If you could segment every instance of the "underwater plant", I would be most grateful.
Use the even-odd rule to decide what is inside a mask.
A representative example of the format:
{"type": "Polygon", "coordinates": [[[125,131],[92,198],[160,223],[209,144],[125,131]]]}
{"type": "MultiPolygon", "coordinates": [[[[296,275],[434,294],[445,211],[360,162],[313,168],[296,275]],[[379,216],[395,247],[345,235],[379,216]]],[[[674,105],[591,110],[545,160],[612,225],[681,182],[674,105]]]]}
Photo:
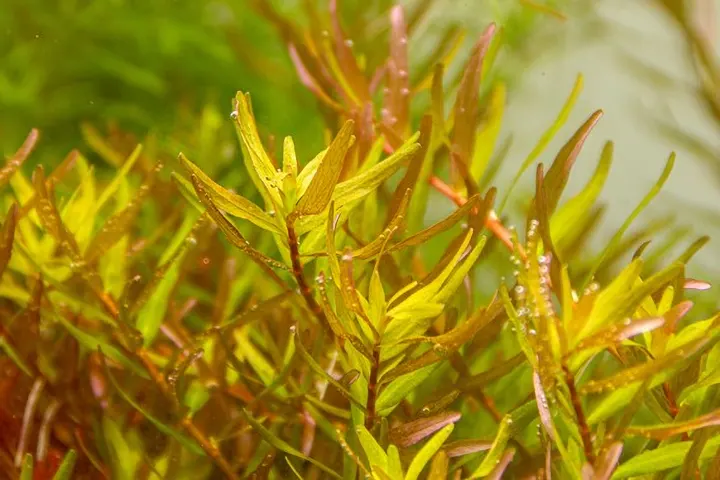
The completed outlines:
{"type": "MultiPolygon", "coordinates": [[[[696,315],[692,299],[711,285],[685,276],[685,266],[708,239],[702,236],[677,257],[647,262],[644,254],[653,226],[627,236],[630,225],[659,191],[673,169],[674,155],[640,204],[598,252],[587,244],[603,208],[597,201],[612,162],[613,144],[608,142],[586,187],[568,200],[562,195],[584,143],[603,111],[593,111],[548,164],[538,161],[552,138],[558,134],[581,91],[582,78],[505,191],[492,186],[506,144],[499,137],[507,89],[490,74],[503,44],[502,28],[491,24],[479,37],[450,96],[442,62],[415,77],[409,70],[407,20],[402,6],[390,10],[389,53],[376,75],[349,45],[331,1],[329,29],[313,27],[319,38],[306,37],[270,9],[265,11],[284,32],[303,84],[317,97],[327,128],[325,147],[313,157],[298,156],[293,137],[284,138],[280,152],[261,133],[249,93],[235,95],[230,120],[237,133],[244,174],[234,176],[232,190],[218,180],[230,163],[206,160],[222,153],[224,142],[208,143],[200,161],[185,153],[170,161],[151,144],[136,146],[109,178],[101,178],[80,151],[73,151],[51,171],[37,165],[30,177],[22,169],[40,139],[35,129],[1,170],[0,295],[0,471],[9,478],[371,478],[375,479],[518,478],[616,479],[661,474],[691,478],[720,470],[718,363],[720,320],[696,315]],[[510,200],[518,178],[531,167],[535,170],[534,190],[514,208],[510,200]],[[445,202],[448,214],[428,220],[429,204],[445,202]]],[[[114,142],[98,136],[94,146],[117,158],[114,142]]],[[[209,112],[199,131],[211,136],[214,117],[209,112]]]]}

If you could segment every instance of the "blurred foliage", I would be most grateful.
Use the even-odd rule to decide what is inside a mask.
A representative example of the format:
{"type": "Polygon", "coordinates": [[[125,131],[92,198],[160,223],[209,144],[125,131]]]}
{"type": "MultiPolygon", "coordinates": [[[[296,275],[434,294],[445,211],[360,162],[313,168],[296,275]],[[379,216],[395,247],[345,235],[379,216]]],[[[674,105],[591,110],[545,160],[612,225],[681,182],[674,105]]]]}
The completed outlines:
{"type": "MultiPolygon", "coordinates": [[[[613,144],[608,141],[586,186],[571,198],[563,194],[577,157],[604,112],[590,112],[547,166],[539,161],[582,95],[582,76],[507,188],[492,186],[511,139],[500,136],[509,89],[501,61],[516,54],[513,36],[503,23],[490,23],[465,54],[452,55],[452,47],[432,50],[417,65],[412,60],[414,18],[433,2],[417,2],[415,10],[385,3],[361,11],[303,3],[297,11],[258,0],[251,5],[274,28],[293,58],[286,82],[307,87],[301,125],[316,133],[287,136],[264,119],[285,116],[291,102],[264,105],[243,91],[234,95],[229,117],[211,103],[172,120],[138,143],[122,124],[109,132],[87,124],[82,133],[103,171],[78,150],[26,173],[42,143],[33,129],[0,170],[0,350],[0,472],[10,478],[325,478],[399,480],[462,478],[610,479],[659,475],[688,479],[718,471],[720,438],[719,316],[692,308],[709,284],[686,276],[686,265],[708,238],[687,239],[666,219],[628,230],[664,185],[675,163],[672,153],[656,183],[618,229],[595,250],[595,228],[605,206],[598,200],[613,160],[613,144]],[[513,192],[519,177],[529,170],[536,178],[532,192],[513,192]],[[673,258],[665,252],[678,243],[685,250],[673,258]]],[[[552,2],[522,0],[516,5],[539,22],[564,17],[552,2]]]]}
{"type": "MultiPolygon", "coordinates": [[[[227,101],[238,89],[253,91],[255,108],[265,130],[281,137],[291,133],[297,138],[301,155],[309,155],[323,145],[317,116],[305,114],[312,107],[311,98],[294,77],[291,61],[283,44],[252,0],[193,2],[162,0],[115,0],[104,2],[81,0],[5,0],[0,15],[0,145],[7,156],[33,126],[41,130],[46,141],[33,160],[54,166],[68,150],[84,145],[83,124],[108,133],[120,131],[142,141],[148,133],[156,137],[160,150],[173,156],[205,106],[228,114],[227,101]]],[[[415,0],[408,2],[411,11],[427,12],[418,18],[414,63],[423,64],[440,40],[469,26],[461,12],[472,9],[472,17],[497,21],[506,27],[511,55],[502,64],[504,79],[521,80],[522,54],[531,58],[542,50],[542,24],[537,11],[517,1],[451,6],[446,2],[415,0]]],[[[352,19],[350,33],[362,44],[362,38],[373,38],[369,55],[380,56],[390,1],[342,1],[343,18],[352,19]]],[[[286,17],[308,23],[302,12],[302,4],[320,6],[322,2],[274,2],[286,17]]],[[[468,50],[468,40],[459,44],[460,50],[468,50]]]]}

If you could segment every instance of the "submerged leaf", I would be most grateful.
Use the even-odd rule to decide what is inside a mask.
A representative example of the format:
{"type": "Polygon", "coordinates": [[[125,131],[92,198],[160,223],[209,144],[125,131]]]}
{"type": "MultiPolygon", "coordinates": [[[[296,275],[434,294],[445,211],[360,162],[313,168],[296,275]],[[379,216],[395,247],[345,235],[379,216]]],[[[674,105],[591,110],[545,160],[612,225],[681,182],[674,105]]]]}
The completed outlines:
{"type": "Polygon", "coordinates": [[[211,197],[212,201],[216,204],[217,208],[233,216],[247,220],[264,229],[272,232],[281,234],[283,233],[271,216],[266,213],[251,201],[242,196],[228,190],[222,187],[216,183],[199,168],[189,160],[181,153],[178,158],[190,175],[194,175],[204,188],[205,192],[211,197]]]}
{"type": "Polygon", "coordinates": [[[0,169],[0,187],[4,186],[9,181],[12,176],[21,166],[29,156],[34,149],[39,137],[39,131],[33,128],[26,138],[23,144],[11,158],[0,169]]]}
{"type": "Polygon", "coordinates": [[[14,203],[10,208],[3,222],[1,231],[0,232],[0,278],[1,278],[10,259],[12,254],[12,249],[15,232],[16,223],[18,215],[18,209],[17,204],[14,203]]]}
{"type": "Polygon", "coordinates": [[[389,437],[391,442],[401,448],[406,448],[415,444],[423,440],[445,426],[458,422],[462,415],[458,412],[453,412],[449,411],[429,417],[421,418],[392,428],[389,433],[389,437]]]}
{"type": "Polygon", "coordinates": [[[306,456],[286,442],[278,437],[265,427],[257,420],[253,417],[250,414],[247,410],[243,409],[242,412],[246,420],[252,427],[262,438],[264,440],[277,449],[311,463],[324,472],[333,478],[342,479],[342,477],[326,466],[322,463],[311,457],[306,456]]]}
{"type": "Polygon", "coordinates": [[[354,124],[353,120],[347,120],[328,148],[317,170],[305,192],[299,200],[293,213],[298,216],[313,215],[320,214],[325,210],[333,195],[344,164],[345,157],[353,142],[353,134],[354,124]]]}

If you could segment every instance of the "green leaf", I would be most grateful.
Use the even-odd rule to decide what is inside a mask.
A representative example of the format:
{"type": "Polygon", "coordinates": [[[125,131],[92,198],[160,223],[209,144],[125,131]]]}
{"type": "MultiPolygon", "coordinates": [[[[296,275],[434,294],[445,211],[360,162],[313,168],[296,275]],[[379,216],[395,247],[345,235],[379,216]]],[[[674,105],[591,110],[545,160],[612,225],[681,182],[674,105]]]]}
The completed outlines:
{"type": "MultiPolygon", "coordinates": [[[[619,466],[611,478],[616,480],[661,472],[681,466],[692,445],[692,441],[683,441],[662,446],[653,450],[648,450],[638,454],[619,466]]],[[[700,456],[701,461],[710,459],[714,456],[716,451],[720,446],[720,435],[708,441],[700,456]]]]}
{"type": "Polygon", "coordinates": [[[55,475],[53,476],[53,480],[71,480],[73,472],[77,457],[77,453],[74,449],[70,449],[64,457],[62,462],[58,468],[55,475]]]}
{"type": "Polygon", "coordinates": [[[331,200],[343,167],[345,157],[353,142],[354,121],[348,120],[343,126],[330,145],[307,189],[299,200],[293,213],[298,216],[315,215],[323,212],[331,200]]]}
{"type": "MultiPolygon", "coordinates": [[[[176,440],[181,445],[186,448],[191,452],[197,455],[204,456],[205,452],[195,441],[169,426],[160,421],[146,410],[128,394],[122,389],[110,370],[105,363],[105,373],[107,377],[113,385],[115,389],[126,402],[145,417],[149,421],[162,433],[176,440]]],[[[99,347],[100,354],[104,355],[103,349],[99,347]]]]}
{"type": "Polygon", "coordinates": [[[23,458],[21,471],[20,476],[20,480],[33,480],[34,461],[32,454],[26,453],[23,458]]]}
{"type": "Polygon", "coordinates": [[[478,193],[469,198],[465,204],[451,213],[448,217],[417,233],[412,235],[404,240],[393,245],[387,248],[386,252],[389,253],[411,246],[416,246],[424,243],[439,234],[449,229],[471,212],[473,208],[477,207],[482,198],[478,193]]]}
{"type": "MultiPolygon", "coordinates": [[[[184,245],[175,250],[169,249],[163,254],[170,257],[157,269],[149,287],[152,291],[144,304],[137,313],[136,327],[143,337],[143,343],[147,347],[152,344],[162,324],[165,320],[171,294],[180,276],[180,270],[186,251],[184,245]]],[[[197,214],[193,213],[185,217],[184,221],[174,236],[174,240],[170,245],[177,245],[191,234],[197,214]]]]}
{"type": "Polygon", "coordinates": [[[30,368],[20,355],[9,342],[9,339],[6,338],[3,332],[0,332],[0,351],[4,351],[5,353],[15,364],[21,370],[29,377],[33,378],[33,374],[30,368]]]}
{"type": "Polygon", "coordinates": [[[606,142],[596,169],[590,180],[580,192],[564,204],[552,215],[550,227],[552,238],[560,252],[570,245],[575,237],[574,233],[579,227],[576,223],[577,219],[582,218],[594,205],[605,183],[611,167],[613,152],[613,142],[606,142]]]}
{"type": "Polygon", "coordinates": [[[469,478],[473,479],[488,475],[495,467],[501,457],[510,438],[513,419],[511,415],[506,415],[501,422],[498,431],[494,440],[492,446],[477,469],[473,472],[469,478]]]}
{"type": "Polygon", "coordinates": [[[610,252],[612,252],[622,240],[624,234],[636,218],[647,206],[660,191],[668,178],[673,168],[675,159],[674,151],[669,157],[665,167],[659,179],[634,210],[607,244],[605,248],[595,262],[593,267],[589,271],[583,284],[583,288],[589,284],[594,275],[610,252]]]}
{"type": "Polygon", "coordinates": [[[442,449],[434,456],[430,467],[430,471],[428,475],[428,480],[445,480],[448,478],[449,468],[449,459],[446,453],[442,449]]]}
{"type": "Polygon", "coordinates": [[[417,480],[426,465],[442,446],[454,429],[454,424],[449,424],[433,436],[420,450],[415,456],[408,468],[405,480],[417,480]]]}
{"type": "Polygon", "coordinates": [[[497,211],[498,216],[502,213],[516,184],[524,173],[535,161],[566,122],[583,88],[583,76],[579,74],[570,94],[558,115],[551,126],[545,131],[534,148],[526,158],[514,177],[497,211]]]}
{"type": "Polygon", "coordinates": [[[383,389],[378,398],[376,405],[376,409],[381,416],[388,416],[400,402],[407,396],[408,392],[412,391],[432,374],[440,364],[436,363],[415,371],[409,374],[400,377],[390,383],[383,389]]]}
{"type": "Polygon", "coordinates": [[[326,466],[313,458],[306,456],[286,442],[275,435],[249,414],[245,408],[242,411],[245,418],[252,427],[264,440],[277,449],[311,463],[333,478],[342,479],[342,477],[326,466]]]}
{"type": "Polygon", "coordinates": [[[368,459],[371,468],[378,466],[384,471],[388,471],[388,459],[387,455],[377,442],[370,432],[363,425],[359,425],[354,427],[360,443],[368,459]]]}
{"type": "Polygon", "coordinates": [[[120,169],[116,173],[112,180],[103,191],[97,199],[94,205],[93,211],[98,212],[104,205],[117,191],[123,181],[125,181],[129,172],[140,157],[143,149],[142,145],[138,145],[131,153],[120,169]]]}
{"type": "Polygon", "coordinates": [[[507,94],[507,90],[504,84],[498,82],[493,89],[488,102],[486,118],[486,124],[478,131],[475,142],[475,146],[471,161],[470,170],[471,175],[475,182],[480,182],[489,164],[497,143],[502,124],[507,94]]]}
{"type": "Polygon", "coordinates": [[[276,180],[276,171],[261,142],[253,114],[249,95],[238,92],[235,97],[233,116],[235,120],[235,126],[244,154],[246,169],[254,183],[267,203],[276,206],[282,205],[276,180]]]}
{"type": "Polygon", "coordinates": [[[398,448],[394,445],[391,444],[387,449],[388,461],[388,472],[393,480],[402,480],[404,476],[398,448]]]}
{"type": "Polygon", "coordinates": [[[281,234],[286,234],[279,227],[273,218],[252,202],[241,195],[231,192],[216,183],[202,171],[202,170],[180,153],[179,159],[191,177],[195,175],[218,209],[236,217],[247,220],[259,227],[270,232],[281,234]]]}
{"type": "Polygon", "coordinates": [[[193,175],[191,179],[198,196],[207,209],[209,215],[232,244],[246,254],[262,268],[268,266],[289,271],[289,266],[268,257],[262,253],[252,248],[235,226],[226,218],[222,214],[215,205],[211,197],[200,183],[197,177],[193,175]]]}
{"type": "Polygon", "coordinates": [[[142,378],[149,379],[147,372],[136,362],[127,357],[118,349],[104,340],[83,331],[67,320],[62,316],[58,314],[54,314],[54,318],[62,324],[65,328],[82,346],[91,351],[96,351],[100,349],[111,359],[127,367],[134,373],[142,378]]]}

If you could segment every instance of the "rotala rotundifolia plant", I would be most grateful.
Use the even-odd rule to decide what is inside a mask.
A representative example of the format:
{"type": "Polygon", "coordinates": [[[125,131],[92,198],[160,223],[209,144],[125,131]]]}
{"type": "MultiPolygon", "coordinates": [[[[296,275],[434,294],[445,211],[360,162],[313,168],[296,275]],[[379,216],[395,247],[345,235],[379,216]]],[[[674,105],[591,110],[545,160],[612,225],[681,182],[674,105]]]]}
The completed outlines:
{"type": "MultiPolygon", "coordinates": [[[[494,156],[505,99],[502,85],[481,85],[503,43],[494,24],[482,33],[466,64],[450,111],[446,113],[442,66],[430,70],[428,111],[417,120],[410,101],[422,86],[411,84],[403,9],[391,10],[390,55],[376,75],[350,51],[337,21],[323,40],[326,52],[297,63],[304,81],[328,108],[328,146],[311,159],[298,158],[291,136],[284,139],[280,153],[263,142],[248,93],[237,93],[230,116],[238,135],[247,182],[230,190],[181,153],[169,178],[154,150],[138,145],[110,179],[99,179],[85,157],[75,150],[48,175],[39,165],[29,179],[20,168],[39,140],[35,130],[0,172],[4,218],[0,241],[2,373],[0,377],[0,470],[10,478],[321,478],[398,480],[464,478],[610,479],[662,474],[686,479],[719,471],[718,317],[693,318],[691,296],[710,285],[685,276],[685,265],[707,239],[703,236],[679,256],[649,270],[642,258],[647,242],[634,249],[625,234],[633,221],[658,192],[673,167],[673,155],[657,183],[598,254],[586,245],[601,208],[597,201],[612,161],[612,143],[608,143],[586,188],[567,200],[562,195],[573,166],[601,111],[593,112],[547,165],[535,162],[564,122],[580,90],[581,78],[555,123],[540,138],[518,173],[535,164],[535,184],[514,229],[503,210],[509,196],[489,186],[501,157],[494,156]],[[455,201],[447,217],[426,220],[429,203],[455,201]]],[[[288,40],[292,52],[317,52],[298,36],[288,40]]]]}

